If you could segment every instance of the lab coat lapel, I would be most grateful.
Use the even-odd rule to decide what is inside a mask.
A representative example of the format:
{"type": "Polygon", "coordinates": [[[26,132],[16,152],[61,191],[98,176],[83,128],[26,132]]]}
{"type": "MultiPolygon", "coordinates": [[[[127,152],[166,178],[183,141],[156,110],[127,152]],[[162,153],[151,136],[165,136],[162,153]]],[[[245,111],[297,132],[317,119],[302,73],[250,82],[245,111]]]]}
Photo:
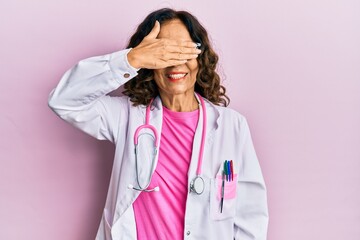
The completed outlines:
{"type": "Polygon", "coordinates": [[[205,166],[209,166],[208,158],[206,160],[206,152],[211,148],[213,140],[213,136],[219,125],[220,115],[218,111],[211,102],[204,98],[205,105],[200,110],[200,114],[197,127],[195,133],[193,144],[191,160],[189,169],[188,174],[188,183],[189,185],[196,175],[196,171],[198,166],[200,150],[201,142],[203,127],[203,108],[206,107],[207,119],[206,118],[207,125],[205,141],[203,158],[201,167],[202,173],[206,172],[205,166]]]}
{"type": "Polygon", "coordinates": [[[154,108],[152,110],[150,114],[150,124],[151,124],[156,128],[158,136],[158,146],[156,155],[155,160],[154,167],[152,170],[152,174],[153,174],[156,168],[158,161],[161,138],[161,136],[163,117],[163,112],[162,105],[160,97],[156,97],[158,98],[155,98],[153,104],[154,108]]]}

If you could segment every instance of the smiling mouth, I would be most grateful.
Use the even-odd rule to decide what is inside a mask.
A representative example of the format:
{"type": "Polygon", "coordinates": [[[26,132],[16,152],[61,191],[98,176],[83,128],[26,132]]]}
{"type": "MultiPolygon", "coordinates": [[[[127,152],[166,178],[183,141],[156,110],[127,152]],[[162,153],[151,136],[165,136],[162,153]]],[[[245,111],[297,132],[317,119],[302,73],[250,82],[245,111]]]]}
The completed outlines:
{"type": "Polygon", "coordinates": [[[185,78],[186,77],[188,73],[169,73],[171,74],[166,74],[166,77],[171,81],[178,81],[185,78]]]}

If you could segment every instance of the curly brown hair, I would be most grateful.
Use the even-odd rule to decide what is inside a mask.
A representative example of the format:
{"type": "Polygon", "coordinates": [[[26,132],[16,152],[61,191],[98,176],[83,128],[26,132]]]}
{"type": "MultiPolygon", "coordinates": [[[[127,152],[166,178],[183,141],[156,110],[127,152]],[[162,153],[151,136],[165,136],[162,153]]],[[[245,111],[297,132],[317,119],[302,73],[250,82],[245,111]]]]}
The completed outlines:
{"type": "MultiPolygon", "coordinates": [[[[140,44],[144,37],[150,33],[156,21],[160,21],[160,24],[171,20],[178,19],[184,24],[189,32],[192,39],[195,42],[201,43],[201,50],[202,50],[197,59],[199,67],[199,70],[196,77],[195,91],[216,105],[228,106],[230,100],[226,93],[225,87],[220,84],[220,78],[216,71],[218,56],[211,47],[207,32],[205,29],[193,15],[186,11],[178,11],[168,8],[163,8],[149,14],[145,19],[138,27],[136,31],[131,37],[127,48],[133,48],[140,44]]],[[[129,97],[134,106],[141,105],[147,106],[150,103],[151,99],[159,95],[158,88],[153,77],[153,69],[140,69],[137,76],[126,83],[125,82],[123,94],[129,97]]]]}

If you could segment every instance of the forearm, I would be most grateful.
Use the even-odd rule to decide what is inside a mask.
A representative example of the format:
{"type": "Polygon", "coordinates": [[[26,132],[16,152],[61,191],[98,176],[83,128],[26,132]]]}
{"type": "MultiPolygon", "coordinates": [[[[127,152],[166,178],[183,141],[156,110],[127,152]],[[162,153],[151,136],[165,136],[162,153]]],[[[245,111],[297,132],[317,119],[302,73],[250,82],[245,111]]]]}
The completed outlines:
{"type": "Polygon", "coordinates": [[[48,103],[51,109],[59,115],[63,114],[67,111],[78,111],[86,108],[99,98],[116,89],[129,80],[137,75],[137,73],[135,69],[131,67],[127,61],[127,52],[130,50],[128,49],[101,56],[92,57],[81,61],[63,75],[57,86],[50,94],[48,103]]]}
{"type": "Polygon", "coordinates": [[[137,75],[136,69],[133,68],[128,64],[126,56],[129,49],[105,55],[89,58],[81,61],[76,65],[65,73],[56,87],[50,94],[48,102],[50,108],[60,117],[67,122],[94,137],[101,140],[106,139],[115,142],[117,128],[120,121],[126,121],[127,109],[125,99],[111,97],[104,95],[116,89],[124,83],[137,75]]]}

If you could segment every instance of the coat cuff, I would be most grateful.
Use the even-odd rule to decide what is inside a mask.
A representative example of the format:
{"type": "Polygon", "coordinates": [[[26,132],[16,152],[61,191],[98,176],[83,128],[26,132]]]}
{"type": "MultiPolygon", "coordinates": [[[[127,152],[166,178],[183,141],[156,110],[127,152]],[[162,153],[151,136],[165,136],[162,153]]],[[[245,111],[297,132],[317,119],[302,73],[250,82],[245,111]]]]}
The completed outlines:
{"type": "Polygon", "coordinates": [[[140,70],[131,66],[128,61],[127,56],[128,52],[132,49],[130,48],[128,49],[115,52],[110,55],[110,60],[109,62],[110,68],[115,78],[118,82],[120,84],[124,84],[124,83],[138,75],[137,71],[140,70]]]}

